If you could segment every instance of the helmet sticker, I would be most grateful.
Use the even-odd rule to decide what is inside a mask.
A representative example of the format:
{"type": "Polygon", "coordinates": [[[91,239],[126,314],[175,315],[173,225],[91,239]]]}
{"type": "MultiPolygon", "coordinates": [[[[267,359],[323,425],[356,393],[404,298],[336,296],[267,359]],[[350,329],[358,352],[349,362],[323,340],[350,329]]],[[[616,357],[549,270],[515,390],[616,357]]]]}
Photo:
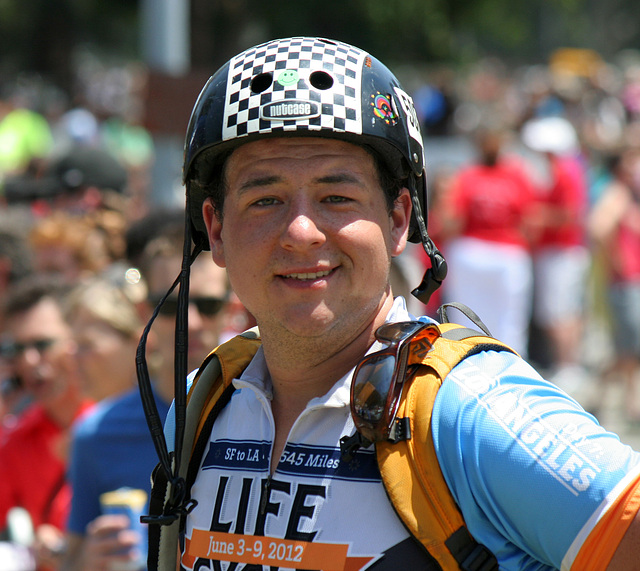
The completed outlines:
{"type": "Polygon", "coordinates": [[[401,88],[394,86],[397,97],[407,118],[408,135],[417,142],[422,150],[423,148],[423,141],[420,132],[419,122],[412,98],[404,91],[401,88]]]}
{"type": "Polygon", "coordinates": [[[270,42],[250,49],[232,59],[229,67],[222,138],[226,140],[250,134],[267,133],[279,130],[285,131],[330,129],[336,131],[345,131],[358,134],[362,134],[361,99],[362,65],[367,54],[357,48],[338,42],[323,41],[315,38],[291,38],[270,42]],[[273,78],[261,91],[251,82],[260,76],[273,78]]]}
{"type": "Polygon", "coordinates": [[[277,101],[263,105],[260,109],[260,118],[267,120],[295,120],[320,116],[320,109],[318,104],[313,102],[294,100],[287,100],[285,101],[277,101]]]}
{"type": "Polygon", "coordinates": [[[284,70],[278,77],[277,82],[281,85],[286,87],[287,86],[293,85],[297,83],[299,79],[299,76],[296,70],[284,70]]]}
{"type": "Polygon", "coordinates": [[[392,105],[390,95],[383,95],[379,92],[371,95],[373,111],[376,116],[384,121],[389,125],[396,125],[398,121],[398,116],[392,105]]]}

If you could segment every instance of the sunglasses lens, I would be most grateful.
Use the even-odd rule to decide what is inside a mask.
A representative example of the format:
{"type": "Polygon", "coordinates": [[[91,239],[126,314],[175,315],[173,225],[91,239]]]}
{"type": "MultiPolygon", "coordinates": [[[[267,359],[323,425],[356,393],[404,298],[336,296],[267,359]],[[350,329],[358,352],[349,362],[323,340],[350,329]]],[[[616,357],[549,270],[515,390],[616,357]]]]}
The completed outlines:
{"type": "MultiPolygon", "coordinates": [[[[177,309],[178,304],[176,299],[169,298],[165,300],[165,301],[162,305],[159,310],[159,314],[168,317],[175,316],[177,309]]],[[[160,300],[156,300],[154,305],[158,304],[160,300]]]]}
{"type": "Polygon", "coordinates": [[[15,354],[15,346],[13,342],[8,341],[4,341],[0,343],[0,357],[7,358],[12,358],[15,354]]]}
{"type": "MultiPolygon", "coordinates": [[[[219,313],[225,305],[226,300],[212,297],[191,297],[189,301],[196,306],[198,310],[203,316],[212,317],[219,313]]],[[[159,310],[159,314],[164,316],[171,317],[176,315],[177,311],[178,302],[176,298],[172,297],[165,300],[165,301],[159,310]]],[[[150,305],[157,306],[161,299],[160,297],[156,298],[149,298],[150,305]]]]}
{"type": "Polygon", "coordinates": [[[428,325],[423,322],[412,321],[408,322],[389,323],[378,328],[375,334],[378,341],[388,344],[387,348],[366,356],[356,369],[351,388],[351,411],[355,426],[366,440],[374,442],[387,438],[396,414],[400,396],[408,365],[420,363],[422,358],[431,350],[433,343],[440,333],[437,327],[428,325]]]}
{"type": "Polygon", "coordinates": [[[360,366],[354,380],[353,401],[354,411],[363,421],[375,424],[383,419],[385,412],[386,401],[393,375],[396,361],[393,354],[374,354],[360,366]]]}
{"type": "Polygon", "coordinates": [[[195,304],[201,314],[205,316],[212,317],[219,313],[224,306],[225,300],[216,298],[195,298],[191,300],[195,303],[195,304]]]}
{"type": "Polygon", "coordinates": [[[40,353],[44,352],[45,351],[54,344],[54,340],[50,339],[38,339],[40,340],[35,340],[32,344],[33,347],[40,353]]]}
{"type": "Polygon", "coordinates": [[[16,358],[20,356],[28,350],[33,349],[41,354],[45,353],[48,349],[52,347],[56,340],[47,338],[40,339],[36,339],[31,341],[12,343],[14,342],[6,342],[1,345],[0,350],[0,356],[10,359],[16,358]]]}

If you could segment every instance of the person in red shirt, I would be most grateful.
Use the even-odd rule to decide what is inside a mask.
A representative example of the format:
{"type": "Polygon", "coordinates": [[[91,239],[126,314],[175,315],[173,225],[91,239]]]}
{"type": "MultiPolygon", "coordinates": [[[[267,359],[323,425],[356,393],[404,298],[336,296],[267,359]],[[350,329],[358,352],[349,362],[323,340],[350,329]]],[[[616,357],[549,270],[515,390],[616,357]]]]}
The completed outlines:
{"type": "Polygon", "coordinates": [[[613,179],[606,187],[590,213],[589,222],[590,235],[602,253],[601,258],[606,264],[606,279],[611,316],[614,351],[613,363],[605,379],[617,374],[625,385],[625,412],[629,421],[637,421],[640,417],[640,400],[637,394],[637,377],[640,372],[640,149],[630,147],[622,150],[614,159],[612,167],[613,179]]]}
{"type": "Polygon", "coordinates": [[[21,417],[14,428],[4,433],[0,447],[0,529],[6,528],[8,512],[15,507],[22,507],[28,512],[35,532],[36,558],[40,564],[38,568],[55,567],[57,552],[63,548],[62,538],[70,503],[70,489],[66,481],[67,450],[71,424],[92,404],[82,394],[75,358],[75,344],[70,327],[63,317],[62,304],[66,290],[55,281],[34,275],[18,282],[8,291],[4,308],[4,329],[7,339],[3,345],[3,354],[26,389],[32,396],[34,403],[21,417]]]}
{"type": "Polygon", "coordinates": [[[479,157],[477,164],[464,167],[454,177],[446,200],[445,215],[446,233],[449,237],[446,250],[449,271],[442,293],[444,301],[457,301],[474,308],[495,336],[509,345],[523,355],[527,352],[532,290],[532,271],[527,230],[529,215],[534,203],[534,194],[532,184],[525,170],[518,161],[501,155],[505,133],[499,130],[487,129],[477,133],[476,141],[479,157]]]}
{"type": "Polygon", "coordinates": [[[525,145],[537,152],[545,159],[548,170],[548,183],[541,187],[538,199],[537,219],[538,231],[534,253],[534,279],[535,285],[533,317],[536,323],[548,337],[551,351],[552,380],[571,393],[579,389],[586,381],[586,374],[580,363],[580,351],[583,338],[586,297],[586,285],[590,262],[590,255],[586,242],[587,188],[585,171],[578,155],[578,139],[575,130],[568,120],[561,117],[544,117],[532,120],[523,126],[522,137],[525,145]]]}

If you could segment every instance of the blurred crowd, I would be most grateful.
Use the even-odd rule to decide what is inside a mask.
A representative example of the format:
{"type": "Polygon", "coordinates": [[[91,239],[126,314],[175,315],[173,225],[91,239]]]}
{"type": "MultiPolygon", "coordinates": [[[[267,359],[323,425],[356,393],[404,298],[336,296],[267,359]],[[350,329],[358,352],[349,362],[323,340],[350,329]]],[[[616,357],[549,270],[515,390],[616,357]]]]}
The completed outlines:
{"type": "MultiPolygon", "coordinates": [[[[0,567],[2,571],[144,569],[144,528],[136,524],[145,507],[150,487],[150,475],[157,461],[137,386],[136,366],[146,366],[152,379],[156,408],[165,416],[174,393],[173,362],[177,290],[159,306],[181,271],[185,214],[182,206],[152,204],[147,183],[154,155],[152,136],[118,107],[105,114],[104,102],[78,97],[57,114],[45,113],[34,104],[42,92],[23,79],[3,86],[0,97],[0,567]],[[137,342],[155,310],[156,317],[146,342],[146,363],[136,363],[137,342]]],[[[220,340],[252,325],[251,318],[230,291],[225,270],[216,266],[208,256],[199,256],[191,268],[187,366],[192,371],[220,340]]]]}
{"type": "MultiPolygon", "coordinates": [[[[85,75],[73,97],[57,97],[40,81],[22,77],[0,85],[0,532],[0,570],[96,570],[113,559],[107,543],[116,536],[120,546],[136,546],[118,557],[133,570],[143,543],[121,516],[105,514],[104,493],[127,489],[149,491],[148,476],[156,461],[136,385],[136,348],[141,331],[180,271],[184,217],[181,206],[152,204],[149,180],[154,158],[153,137],[140,122],[140,69],[85,75]]],[[[449,262],[449,276],[426,308],[410,296],[411,288],[419,283],[428,261],[418,245],[396,260],[393,270],[394,291],[407,297],[413,313],[434,315],[441,303],[456,301],[470,306],[496,336],[533,361],[548,376],[598,414],[607,386],[622,386],[621,413],[630,424],[640,422],[640,397],[636,394],[640,367],[640,54],[626,53],[610,63],[583,49],[557,52],[547,64],[510,70],[503,62],[489,59],[465,70],[438,69],[405,71],[425,135],[429,189],[429,231],[449,262]]],[[[224,271],[203,255],[193,265],[189,314],[189,366],[192,370],[219,341],[253,324],[230,290],[224,271]]],[[[161,415],[172,399],[175,291],[158,312],[149,340],[148,364],[161,415]]]]}
{"type": "Polygon", "coordinates": [[[502,62],[489,59],[460,74],[445,68],[432,72],[432,82],[415,83],[414,98],[425,136],[430,195],[429,231],[449,262],[449,275],[428,310],[433,316],[439,303],[453,301],[465,302],[480,315],[494,335],[512,345],[548,377],[577,398],[589,409],[602,415],[610,397],[628,426],[634,427],[640,419],[640,401],[637,392],[640,367],[640,53],[627,51],[608,63],[590,50],[564,49],[554,53],[547,64],[510,69],[502,62]]]}

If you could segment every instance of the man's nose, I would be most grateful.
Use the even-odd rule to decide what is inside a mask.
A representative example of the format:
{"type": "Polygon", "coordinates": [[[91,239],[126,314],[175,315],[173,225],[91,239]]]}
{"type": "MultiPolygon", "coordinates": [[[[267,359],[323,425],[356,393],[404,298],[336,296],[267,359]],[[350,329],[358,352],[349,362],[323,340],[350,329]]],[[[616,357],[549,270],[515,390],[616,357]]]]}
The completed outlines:
{"type": "Polygon", "coordinates": [[[42,352],[35,347],[29,346],[23,349],[16,357],[16,361],[22,364],[25,364],[29,366],[36,366],[42,359],[42,352]]]}
{"type": "Polygon", "coordinates": [[[282,246],[289,249],[313,247],[323,244],[326,240],[319,214],[309,205],[297,205],[291,212],[286,223],[286,227],[282,236],[282,246]]]}
{"type": "Polygon", "coordinates": [[[203,327],[203,316],[195,303],[190,302],[188,308],[188,325],[190,330],[195,330],[199,329],[203,327]]]}

